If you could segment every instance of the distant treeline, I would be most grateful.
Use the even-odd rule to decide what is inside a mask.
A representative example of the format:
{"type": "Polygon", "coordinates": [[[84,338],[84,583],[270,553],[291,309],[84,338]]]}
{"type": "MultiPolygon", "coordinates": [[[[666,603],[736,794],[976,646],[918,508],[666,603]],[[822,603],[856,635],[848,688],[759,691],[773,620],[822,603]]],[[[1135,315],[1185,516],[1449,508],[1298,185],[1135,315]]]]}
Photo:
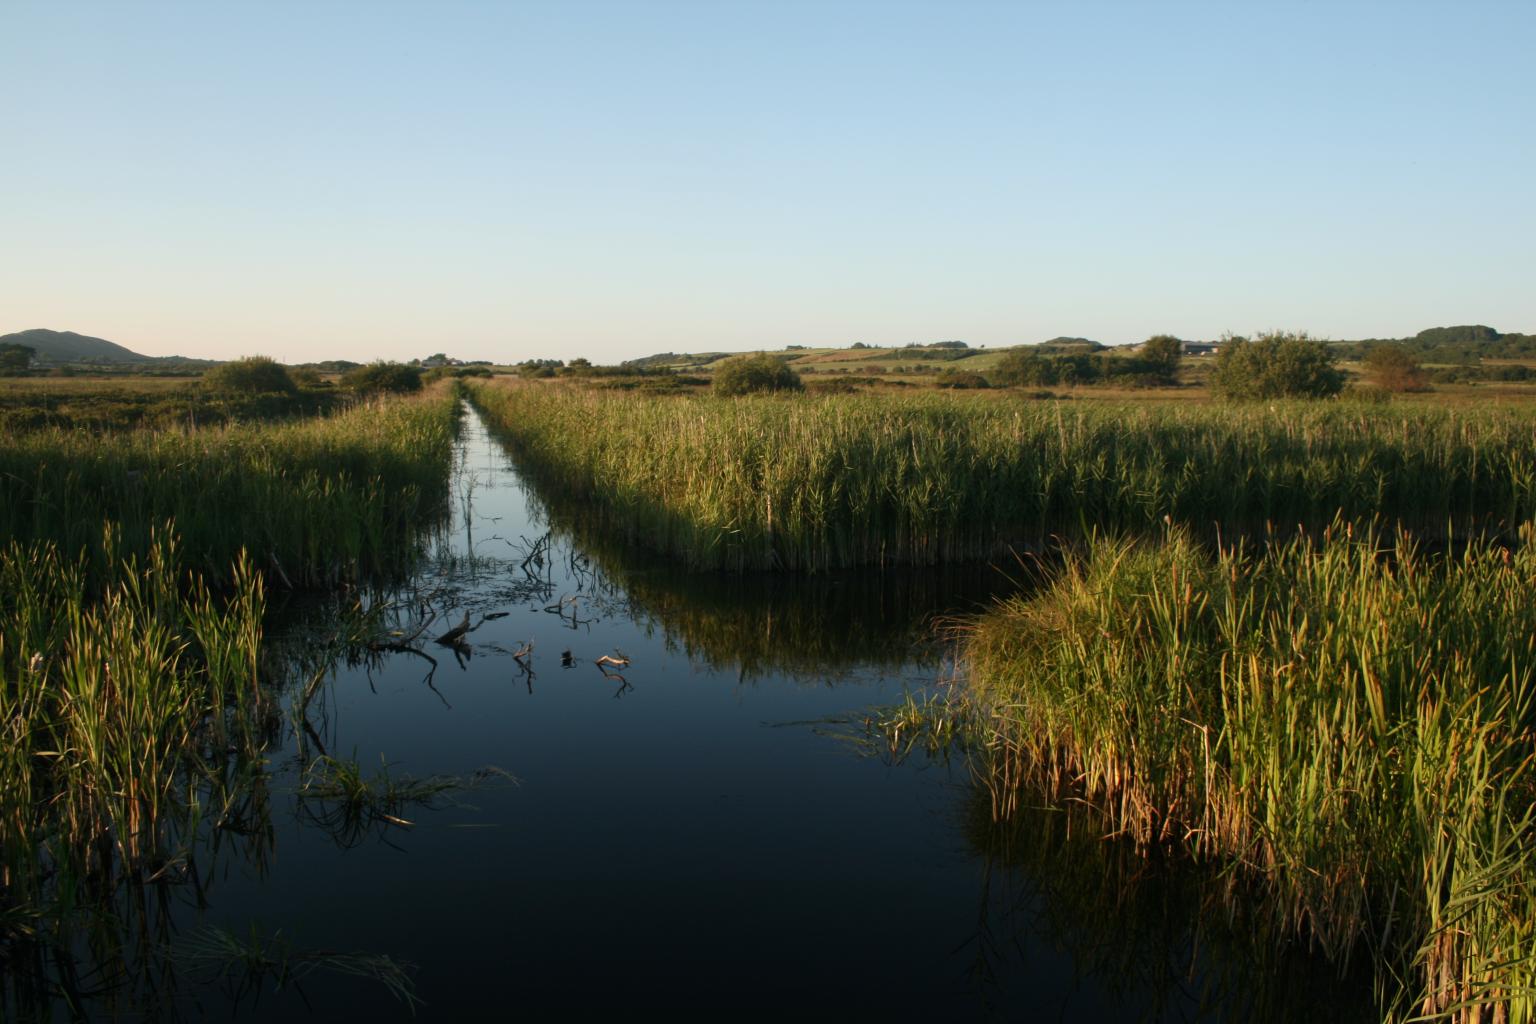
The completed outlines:
{"type": "Polygon", "coordinates": [[[1362,356],[1372,348],[1384,345],[1395,345],[1406,351],[1423,363],[1469,365],[1488,359],[1536,359],[1536,334],[1503,333],[1484,325],[1464,325],[1426,329],[1409,338],[1391,339],[1365,339],[1339,343],[1342,347],[1353,350],[1362,356]]]}

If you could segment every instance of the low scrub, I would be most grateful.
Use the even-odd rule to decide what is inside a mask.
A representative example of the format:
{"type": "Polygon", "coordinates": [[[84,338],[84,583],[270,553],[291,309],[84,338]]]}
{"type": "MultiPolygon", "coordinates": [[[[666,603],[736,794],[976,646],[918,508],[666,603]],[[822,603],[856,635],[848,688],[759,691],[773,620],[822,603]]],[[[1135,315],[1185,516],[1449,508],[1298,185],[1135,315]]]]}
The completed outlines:
{"type": "Polygon", "coordinates": [[[423,372],[417,368],[398,363],[380,361],[348,370],[341,377],[341,386],[361,394],[409,394],[421,391],[423,387],[423,372]]]}
{"type": "Polygon", "coordinates": [[[715,394],[723,396],[737,396],[756,392],[799,391],[804,388],[799,374],[780,359],[765,354],[724,360],[713,372],[712,387],[715,394]]]}
{"type": "Polygon", "coordinates": [[[297,386],[285,367],[271,358],[263,356],[250,356],[216,366],[205,373],[203,383],[207,389],[216,392],[251,395],[276,393],[292,395],[297,393],[297,386]]]}

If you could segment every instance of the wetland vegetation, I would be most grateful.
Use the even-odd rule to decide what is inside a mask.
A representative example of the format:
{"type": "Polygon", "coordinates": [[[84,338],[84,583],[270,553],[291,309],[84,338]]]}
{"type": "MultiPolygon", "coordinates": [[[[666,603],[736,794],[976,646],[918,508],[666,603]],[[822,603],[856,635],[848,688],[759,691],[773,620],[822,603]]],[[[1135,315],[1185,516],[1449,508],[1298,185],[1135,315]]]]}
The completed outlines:
{"type": "Polygon", "coordinates": [[[1382,516],[1436,537],[1472,526],[1507,533],[1536,511],[1536,421],[1527,410],[1458,411],[1430,405],[1282,403],[1233,407],[1038,402],[990,395],[830,396],[665,399],[535,384],[474,385],[473,399],[506,432],[525,469],[545,488],[605,510],[610,528],[627,540],[701,569],[821,571],[859,565],[931,564],[995,558],[1089,531],[1146,532],[1171,519],[1209,536],[1326,526],[1332,519],[1382,516]]]}
{"type": "Polygon", "coordinates": [[[1140,850],[1161,849],[1222,867],[1239,899],[1276,935],[1303,937],[1339,966],[1363,957],[1376,966],[1383,1007],[1391,1018],[1530,1019],[1536,896],[1532,739],[1536,646],[1535,560],[1528,527],[1513,550],[1478,540],[1452,556],[1428,557],[1408,538],[1337,525],[1319,537],[1206,549],[1178,530],[1147,541],[1094,540],[1036,596],[1011,599],[980,619],[967,638],[969,713],[978,716],[995,814],[1005,819],[1017,812],[1021,793],[1038,792],[1098,808],[1104,830],[1140,850]]]}
{"type": "MultiPolygon", "coordinates": [[[[205,887],[197,865],[231,844],[260,848],[270,839],[263,754],[280,733],[279,686],[262,658],[267,589],[373,581],[399,573],[419,555],[419,530],[444,508],[458,399],[442,390],[427,398],[364,407],[294,422],[110,432],[55,427],[6,435],[0,442],[0,711],[6,734],[0,772],[0,959],[7,980],[0,997],[6,1016],[49,1018],[51,1004],[82,1007],[93,994],[107,999],[171,968],[167,887],[205,887]]],[[[338,969],[378,966],[391,983],[399,982],[387,962],[338,960],[338,969]]],[[[223,938],[204,935],[207,956],[223,938]]]]}
{"type": "Polygon", "coordinates": [[[331,970],[373,978],[408,1003],[417,997],[396,959],[303,952],[269,936],[214,929],[176,938],[167,885],[204,893],[209,866],[226,857],[266,864],[284,827],[271,814],[278,773],[292,792],[295,823],[358,857],[502,770],[414,776],[388,758],[343,756],[331,686],[359,670],[370,693],[402,655],[446,713],[467,699],[506,713],[507,689],[546,700],[581,666],[615,698],[658,699],[670,731],[704,698],[630,663],[633,649],[752,685],[822,734],[866,720],[881,759],[969,766],[963,816],[969,849],[1025,895],[985,894],[974,970],[1008,988],[993,913],[1025,916],[1101,986],[1124,978],[1155,1019],[1190,998],[1169,960],[1186,955],[1222,1018],[1286,1018],[1286,983],[1326,964],[1345,1018],[1531,1021],[1536,978],[1535,596],[1536,416],[1525,406],[1474,408],[1439,401],[1207,404],[1039,401],[1021,392],[749,395],[618,392],[592,380],[470,380],[292,419],[139,429],[28,428],[0,439],[0,712],[8,734],[0,778],[0,948],[8,1016],[146,990],[175,965],[246,964],[237,988],[331,970]],[[475,467],[461,463],[449,485],[464,392],[540,494],[537,516],[480,504],[475,467]],[[844,679],[896,679],[912,695],[885,711],[829,713],[823,686],[844,679]],[[267,608],[272,593],[319,587],[318,624],[275,641],[267,608]],[[459,534],[423,583],[424,532],[452,504],[459,534]],[[483,671],[496,658],[515,685],[486,698],[451,691],[450,680],[483,671]],[[1114,944],[1063,923],[1086,914],[1135,920],[1114,944]],[[1236,982],[1260,972],[1275,992],[1236,982]],[[1002,565],[972,581],[968,565],[1002,565]]]}
{"type": "Polygon", "coordinates": [[[896,751],[944,751],[959,741],[974,757],[995,818],[1005,822],[1033,802],[1077,802],[1092,809],[1099,832],[1145,854],[1171,855],[1225,878],[1229,897],[1280,947],[1305,942],[1342,970],[1369,963],[1383,1019],[1530,1020],[1536,926],[1532,682],[1536,565],[1529,542],[1536,452],[1528,409],[1454,409],[1430,404],[1286,403],[1217,408],[1045,404],[982,398],[645,398],[484,385],[474,399],[505,427],[529,472],[552,488],[599,507],[628,538],[705,568],[824,570],[850,564],[945,562],[1033,548],[1037,592],[1004,600],[961,632],[962,671],[953,702],[911,704],[877,723],[896,751]]]}
{"type": "Polygon", "coordinates": [[[144,553],[154,532],[170,527],[191,567],[215,580],[227,579],[235,556],[243,549],[282,586],[308,586],[354,579],[409,563],[417,526],[444,503],[458,399],[442,388],[419,400],[366,403],[335,415],[279,424],[239,424],[193,430],[167,429],[100,434],[59,428],[9,435],[0,440],[0,542],[51,542],[70,557],[81,551],[93,552],[92,567],[107,571],[102,541],[104,525],[112,524],[120,551],[144,553]]]}

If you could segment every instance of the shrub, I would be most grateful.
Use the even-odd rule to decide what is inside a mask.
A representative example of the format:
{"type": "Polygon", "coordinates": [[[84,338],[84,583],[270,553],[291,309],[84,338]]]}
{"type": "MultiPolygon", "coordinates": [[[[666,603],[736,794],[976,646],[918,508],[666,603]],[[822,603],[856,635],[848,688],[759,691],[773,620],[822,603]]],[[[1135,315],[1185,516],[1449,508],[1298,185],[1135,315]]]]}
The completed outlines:
{"type": "Polygon", "coordinates": [[[1161,334],[1150,337],[1141,345],[1138,355],[1147,368],[1146,372],[1169,381],[1175,380],[1182,355],[1182,340],[1172,335],[1161,334]]]}
{"type": "Polygon", "coordinates": [[[19,375],[25,373],[36,355],[36,349],[30,346],[9,343],[0,346],[0,375],[19,375]]]}
{"type": "Polygon", "coordinates": [[[419,391],[423,388],[422,372],[418,369],[399,363],[380,361],[346,371],[341,378],[343,386],[360,393],[407,393],[419,391]]]}
{"type": "Polygon", "coordinates": [[[1335,356],[1323,341],[1312,339],[1304,332],[1271,332],[1252,339],[1230,338],[1219,347],[1210,380],[1213,391],[1221,397],[1232,400],[1246,400],[1300,397],[1322,398],[1336,395],[1343,387],[1344,375],[1334,364],[1335,356]]]}
{"type": "Polygon", "coordinates": [[[1380,345],[1370,349],[1365,356],[1365,363],[1377,387],[1389,392],[1423,391],[1427,389],[1427,378],[1417,359],[1406,350],[1396,345],[1380,345]]]}
{"type": "Polygon", "coordinates": [[[958,372],[950,370],[938,376],[936,383],[938,387],[952,389],[984,389],[990,387],[987,379],[982,375],[972,372],[958,372]]]}
{"type": "Polygon", "coordinates": [[[269,357],[256,355],[246,357],[214,367],[204,374],[203,381],[205,387],[218,392],[248,394],[261,394],[272,393],[297,394],[297,386],[286,368],[269,357]]]}
{"type": "Polygon", "coordinates": [[[1053,385],[1059,382],[1060,376],[1056,362],[1045,358],[1037,351],[1031,348],[1016,347],[1006,352],[999,362],[993,378],[1006,385],[1037,387],[1043,385],[1053,385]]]}
{"type": "Polygon", "coordinates": [[[766,354],[728,359],[714,372],[712,388],[715,394],[731,396],[764,391],[803,391],[803,383],[798,373],[782,361],[766,354]]]}

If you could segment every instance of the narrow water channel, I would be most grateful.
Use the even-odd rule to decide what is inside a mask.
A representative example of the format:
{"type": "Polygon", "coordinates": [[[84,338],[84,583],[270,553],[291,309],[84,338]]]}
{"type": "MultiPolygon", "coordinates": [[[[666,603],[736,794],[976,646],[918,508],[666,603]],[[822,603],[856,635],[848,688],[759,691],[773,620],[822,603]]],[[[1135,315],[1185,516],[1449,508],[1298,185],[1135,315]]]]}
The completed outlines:
{"type": "MultiPolygon", "coordinates": [[[[866,709],[929,691],[949,669],[931,639],[933,618],[970,612],[1005,578],[852,576],[821,580],[689,578],[585,545],[525,487],[502,448],[471,411],[456,459],[453,520],[419,578],[391,597],[399,642],[430,656],[391,650],[335,668],[329,683],[271,762],[273,832],[262,854],[218,858],[205,908],[179,915],[183,930],[214,925],[236,935],[280,933],[294,950],[375,951],[415,965],[416,1020],[579,1019],[634,1008],[696,1018],[1159,1020],[1318,1019],[1295,994],[1325,987],[1313,962],[1254,958],[1235,926],[1200,925],[1201,884],[1168,881],[1058,811],[1039,811],[1004,838],[996,834],[964,764],[914,756],[898,764],[859,741],[866,709]],[[396,813],[411,825],[333,821],[296,795],[301,766],[322,751],[394,777],[481,774],[484,783],[396,813]],[[471,628],[458,650],[431,640],[467,620],[471,628]]],[[[317,970],[294,987],[229,1004],[210,992],[186,994],[186,1014],[262,1019],[414,1019],[378,982],[317,970]]],[[[276,646],[303,642],[293,617],[276,646]]]]}

